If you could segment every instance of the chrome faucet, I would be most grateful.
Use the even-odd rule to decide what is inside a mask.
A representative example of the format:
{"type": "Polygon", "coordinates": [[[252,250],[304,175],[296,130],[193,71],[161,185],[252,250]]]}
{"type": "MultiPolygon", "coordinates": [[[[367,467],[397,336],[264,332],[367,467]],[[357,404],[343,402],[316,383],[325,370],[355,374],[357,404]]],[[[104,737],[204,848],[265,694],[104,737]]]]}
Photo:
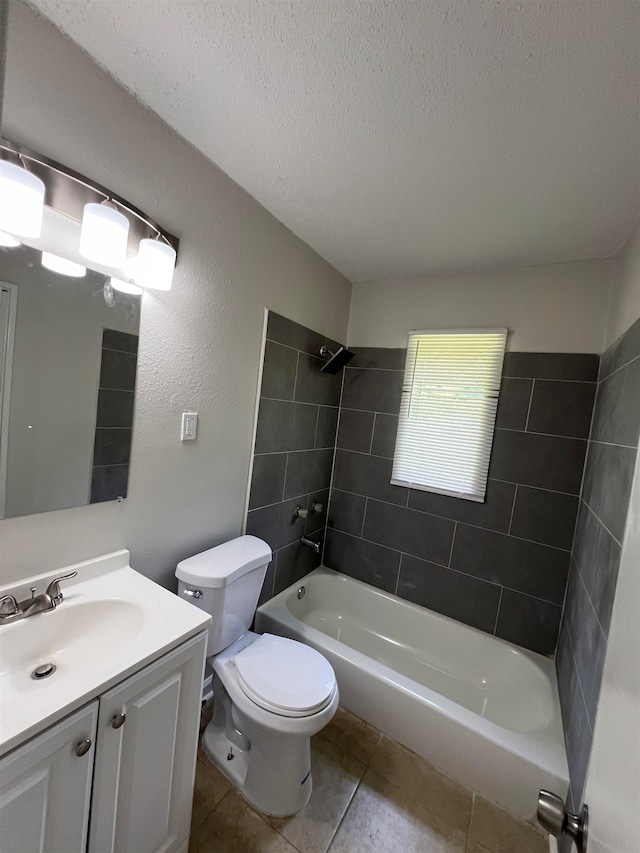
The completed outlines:
{"type": "Polygon", "coordinates": [[[305,547],[312,549],[317,555],[320,554],[320,543],[314,541],[304,536],[300,540],[300,544],[305,547]]]}
{"type": "Polygon", "coordinates": [[[60,581],[75,577],[78,573],[74,572],[58,577],[51,581],[45,592],[37,596],[35,595],[36,587],[30,587],[31,597],[18,603],[13,595],[6,595],[0,599],[0,625],[8,624],[33,615],[37,613],[49,611],[54,609],[65,599],[59,585],[60,581]]]}

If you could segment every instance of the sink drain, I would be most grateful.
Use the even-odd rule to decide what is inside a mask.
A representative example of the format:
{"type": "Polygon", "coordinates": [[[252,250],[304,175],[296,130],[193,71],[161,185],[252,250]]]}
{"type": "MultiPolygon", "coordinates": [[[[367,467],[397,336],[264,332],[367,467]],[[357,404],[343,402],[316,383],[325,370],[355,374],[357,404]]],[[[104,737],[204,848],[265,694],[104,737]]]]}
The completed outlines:
{"type": "Polygon", "coordinates": [[[56,666],[50,663],[45,664],[41,665],[34,670],[31,675],[32,679],[36,680],[40,680],[48,677],[52,675],[56,670],[56,666]]]}

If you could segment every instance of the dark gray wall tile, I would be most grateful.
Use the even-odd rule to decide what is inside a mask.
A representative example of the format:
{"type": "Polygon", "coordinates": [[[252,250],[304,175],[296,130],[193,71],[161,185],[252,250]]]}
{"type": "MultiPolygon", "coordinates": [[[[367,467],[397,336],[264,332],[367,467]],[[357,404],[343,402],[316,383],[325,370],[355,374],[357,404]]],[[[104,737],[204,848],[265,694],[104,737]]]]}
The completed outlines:
{"type": "Polygon", "coordinates": [[[318,408],[312,405],[272,400],[264,398],[260,400],[254,453],[266,453],[310,449],[314,448],[318,413],[318,408]]]}
{"type": "Polygon", "coordinates": [[[593,426],[591,436],[591,441],[616,442],[616,432],[621,414],[624,383],[624,370],[620,370],[602,381],[598,386],[593,419],[593,426]]]}
{"type": "Polygon", "coordinates": [[[399,370],[404,372],[406,360],[406,348],[400,348],[396,349],[392,348],[356,347],[351,347],[356,356],[351,363],[351,367],[399,370]]]}
{"type": "Polygon", "coordinates": [[[297,542],[281,549],[277,552],[273,595],[276,595],[291,585],[296,583],[320,565],[322,556],[315,554],[313,550],[302,546],[297,542]]]}
{"type": "Polygon", "coordinates": [[[264,540],[275,551],[303,537],[305,526],[305,520],[295,516],[295,509],[297,504],[307,507],[307,497],[300,497],[248,512],[246,532],[264,540]]]}
{"type": "Polygon", "coordinates": [[[638,318],[632,326],[619,338],[612,344],[602,356],[602,360],[600,374],[600,379],[604,378],[614,371],[627,364],[640,355],[640,318],[638,318]]]}
{"type": "Polygon", "coordinates": [[[576,666],[589,719],[592,726],[594,725],[607,645],[606,640],[582,581],[579,576],[571,587],[572,603],[569,614],[569,628],[576,666]]]}
{"type": "Polygon", "coordinates": [[[583,573],[587,570],[588,566],[595,561],[601,524],[586,504],[581,499],[578,513],[573,551],[573,558],[583,573]]]}
{"type": "Polygon", "coordinates": [[[332,408],[324,406],[318,406],[318,416],[315,446],[317,448],[334,448],[336,441],[336,436],[339,412],[339,408],[332,408]]]}
{"type": "Polygon", "coordinates": [[[269,310],[267,332],[267,339],[319,357],[320,348],[325,345],[326,337],[312,330],[286,318],[269,310]]]}
{"type": "Polygon", "coordinates": [[[93,465],[98,466],[124,464],[129,462],[132,433],[131,428],[96,428],[95,435],[93,465]]]}
{"type": "Polygon", "coordinates": [[[533,379],[503,378],[502,380],[496,419],[496,426],[506,429],[525,430],[533,385],[533,379]]]}
{"type": "Polygon", "coordinates": [[[361,536],[363,526],[366,503],[366,498],[333,488],[331,492],[331,502],[328,520],[328,526],[355,536],[361,536]]]}
{"type": "Polygon", "coordinates": [[[435,564],[402,554],[397,594],[404,598],[484,631],[492,633],[495,625],[501,587],[435,564]]]}
{"type": "Polygon", "coordinates": [[[406,505],[409,490],[403,487],[390,485],[392,460],[343,450],[337,450],[335,459],[334,480],[333,484],[335,488],[401,505],[406,505]]]}
{"type": "Polygon", "coordinates": [[[553,655],[556,645],[562,611],[562,607],[545,601],[504,588],[496,628],[496,636],[544,655],[553,655]]]}
{"type": "Polygon", "coordinates": [[[90,503],[94,503],[114,500],[119,497],[127,497],[129,465],[112,465],[102,467],[93,467],[90,497],[90,503]]]}
{"type": "Polygon", "coordinates": [[[569,380],[595,382],[598,377],[599,358],[598,354],[545,353],[506,352],[503,367],[503,375],[510,377],[520,377],[540,379],[569,380]]]}
{"type": "Polygon", "coordinates": [[[395,592],[400,561],[399,553],[368,541],[345,534],[334,529],[327,528],[324,558],[324,563],[329,567],[391,593],[395,592]]]}
{"type": "MultiPolygon", "coordinates": [[[[328,488],[311,493],[309,497],[309,513],[305,527],[305,534],[310,536],[319,531],[324,531],[327,522],[328,508],[330,494],[328,488]],[[314,504],[323,507],[319,512],[312,512],[312,506],[314,504]]],[[[317,539],[317,537],[312,538],[317,539]]]]}
{"type": "Polygon", "coordinates": [[[575,438],[588,438],[596,390],[596,383],[535,380],[527,427],[528,431],[567,436],[575,438]]]}
{"type": "Polygon", "coordinates": [[[624,386],[622,398],[622,406],[615,436],[616,443],[637,447],[640,436],[640,357],[621,370],[624,374],[624,386]]]}
{"type": "Polygon", "coordinates": [[[375,416],[373,412],[353,410],[342,407],[340,411],[340,415],[337,442],[339,448],[365,453],[369,453],[375,416]]]}
{"type": "Polygon", "coordinates": [[[581,575],[604,634],[608,637],[621,555],[621,546],[601,524],[595,561],[588,562],[586,569],[581,571],[581,575]]]}
{"type": "Polygon", "coordinates": [[[368,500],[367,505],[363,535],[365,539],[426,560],[444,565],[448,565],[455,525],[453,521],[374,500],[368,500]]]}
{"type": "Polygon", "coordinates": [[[98,396],[96,427],[126,427],[131,428],[133,421],[134,399],[134,393],[130,391],[111,390],[99,389],[98,396]]]}
{"type": "Polygon", "coordinates": [[[550,545],[570,551],[572,546],[579,501],[577,496],[545,491],[524,486],[518,486],[510,533],[515,536],[550,545]]]}
{"type": "Polygon", "coordinates": [[[267,340],[265,346],[264,363],[260,396],[265,397],[284,400],[293,400],[298,358],[298,351],[267,340]]]}
{"type": "Polygon", "coordinates": [[[288,498],[298,494],[306,494],[330,487],[333,458],[333,450],[329,449],[318,450],[304,451],[289,454],[285,483],[284,497],[288,498]]]}
{"type": "Polygon", "coordinates": [[[450,567],[521,592],[561,605],[563,600],[569,564],[569,554],[561,550],[458,523],[450,567]]]}
{"type": "Polygon", "coordinates": [[[585,784],[588,765],[591,748],[592,734],[579,683],[575,684],[572,700],[570,717],[568,727],[565,731],[565,738],[567,750],[567,755],[572,791],[576,800],[581,802],[585,784]]]}
{"type": "Polygon", "coordinates": [[[253,509],[282,501],[287,457],[286,452],[281,454],[254,455],[249,505],[249,509],[253,509]]]}
{"type": "Polygon", "coordinates": [[[578,680],[578,676],[570,640],[570,634],[567,621],[563,618],[559,634],[555,663],[560,703],[564,730],[568,729],[573,693],[578,680]]]}
{"type": "Polygon", "coordinates": [[[340,372],[334,375],[322,373],[321,369],[325,362],[323,359],[300,352],[298,360],[298,367],[295,388],[295,401],[314,403],[329,406],[339,406],[342,382],[342,373],[340,372]]]}
{"type": "Polygon", "coordinates": [[[137,335],[104,328],[102,344],[103,349],[107,349],[130,353],[137,353],[139,339],[137,335]]]}
{"type": "Polygon", "coordinates": [[[375,455],[393,458],[395,450],[395,445],[398,426],[398,416],[386,414],[376,413],[375,420],[373,438],[371,449],[371,453],[375,455]]]}
{"type": "Polygon", "coordinates": [[[507,533],[511,516],[516,488],[514,484],[488,479],[485,502],[481,503],[437,494],[425,491],[410,490],[409,507],[421,511],[490,529],[507,533]]]}
{"type": "Polygon", "coordinates": [[[137,360],[136,354],[102,349],[101,370],[99,388],[135,391],[137,360]]]}
{"type": "Polygon", "coordinates": [[[635,449],[591,442],[585,470],[583,493],[583,499],[593,510],[598,517],[618,540],[622,541],[626,521],[636,456],[635,449]]]}
{"type": "Polygon", "coordinates": [[[275,569],[276,557],[275,554],[270,563],[269,563],[259,598],[257,607],[272,598],[274,593],[273,590],[275,574],[275,569]]]}
{"type": "Polygon", "coordinates": [[[579,494],[587,444],[584,440],[496,429],[489,472],[490,477],[511,482],[575,494],[579,494]]]}
{"type": "Polygon", "coordinates": [[[345,371],[342,404],[346,408],[397,414],[399,410],[402,389],[403,375],[402,371],[393,371],[358,369],[346,367],[345,371]]]}

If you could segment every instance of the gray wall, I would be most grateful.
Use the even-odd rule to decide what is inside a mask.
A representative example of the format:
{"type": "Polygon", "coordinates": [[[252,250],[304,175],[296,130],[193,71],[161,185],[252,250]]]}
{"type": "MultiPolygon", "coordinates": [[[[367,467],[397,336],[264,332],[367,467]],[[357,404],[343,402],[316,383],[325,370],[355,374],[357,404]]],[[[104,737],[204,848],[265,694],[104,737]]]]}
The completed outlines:
{"type": "Polygon", "coordinates": [[[269,311],[265,348],[246,531],[268,542],[274,553],[263,587],[261,603],[302,577],[320,564],[320,556],[298,543],[303,535],[323,544],[337,425],[342,376],[323,374],[320,370],[324,362],[317,354],[324,344],[333,352],[341,345],[320,333],[295,323],[276,313],[269,311]],[[297,518],[294,511],[298,505],[310,510],[307,519],[297,518]],[[322,504],[323,512],[311,513],[312,503],[322,504]]]}
{"type": "Polygon", "coordinates": [[[576,807],[582,801],[605,659],[612,611],[640,433],[640,319],[616,341],[602,355],[595,409],[586,465],[564,614],[556,662],[571,783],[571,795],[576,807]]]}
{"type": "Polygon", "coordinates": [[[324,561],[326,565],[487,632],[546,655],[553,655],[560,623],[597,377],[598,355],[507,352],[485,504],[389,485],[405,360],[404,349],[356,348],[356,357],[345,371],[324,561]]]}
{"type": "Polygon", "coordinates": [[[181,239],[173,289],[170,293],[146,292],[142,302],[135,421],[128,495],[123,505],[112,502],[2,522],[2,582],[7,582],[126,546],[132,551],[132,566],[163,584],[172,585],[175,566],[179,560],[241,533],[244,519],[265,306],[342,340],[346,335],[350,298],[350,283],[181,137],[118,85],[78,48],[19,1],[10,3],[3,134],[95,179],[131,201],[181,239]],[[198,440],[180,443],[181,411],[199,411],[198,440]]]}

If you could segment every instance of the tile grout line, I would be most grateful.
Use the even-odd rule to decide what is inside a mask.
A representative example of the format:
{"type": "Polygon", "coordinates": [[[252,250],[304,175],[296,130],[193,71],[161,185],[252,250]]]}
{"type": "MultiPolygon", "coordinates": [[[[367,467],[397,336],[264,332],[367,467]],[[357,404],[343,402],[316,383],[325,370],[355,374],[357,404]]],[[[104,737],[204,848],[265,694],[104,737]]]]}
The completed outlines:
{"type": "Polygon", "coordinates": [[[447,568],[451,568],[451,564],[453,553],[456,536],[457,530],[458,522],[456,519],[454,522],[454,528],[453,532],[451,545],[449,557],[447,568]]]}
{"type": "Polygon", "coordinates": [[[377,415],[377,412],[373,412],[374,416],[372,427],[371,437],[369,449],[369,455],[373,454],[372,453],[373,443],[375,431],[377,415]]]}
{"type": "Polygon", "coordinates": [[[493,636],[497,635],[496,634],[500,611],[502,600],[503,594],[505,587],[501,585],[500,591],[500,595],[496,615],[493,632],[493,636]]]}
{"type": "Polygon", "coordinates": [[[524,432],[528,432],[528,427],[530,415],[535,389],[536,378],[532,379],[532,385],[529,403],[526,420],[525,425],[524,432]]]}
{"type": "Polygon", "coordinates": [[[515,484],[514,495],[512,507],[508,526],[507,535],[511,535],[511,531],[516,502],[518,490],[518,484],[515,484]]]}

